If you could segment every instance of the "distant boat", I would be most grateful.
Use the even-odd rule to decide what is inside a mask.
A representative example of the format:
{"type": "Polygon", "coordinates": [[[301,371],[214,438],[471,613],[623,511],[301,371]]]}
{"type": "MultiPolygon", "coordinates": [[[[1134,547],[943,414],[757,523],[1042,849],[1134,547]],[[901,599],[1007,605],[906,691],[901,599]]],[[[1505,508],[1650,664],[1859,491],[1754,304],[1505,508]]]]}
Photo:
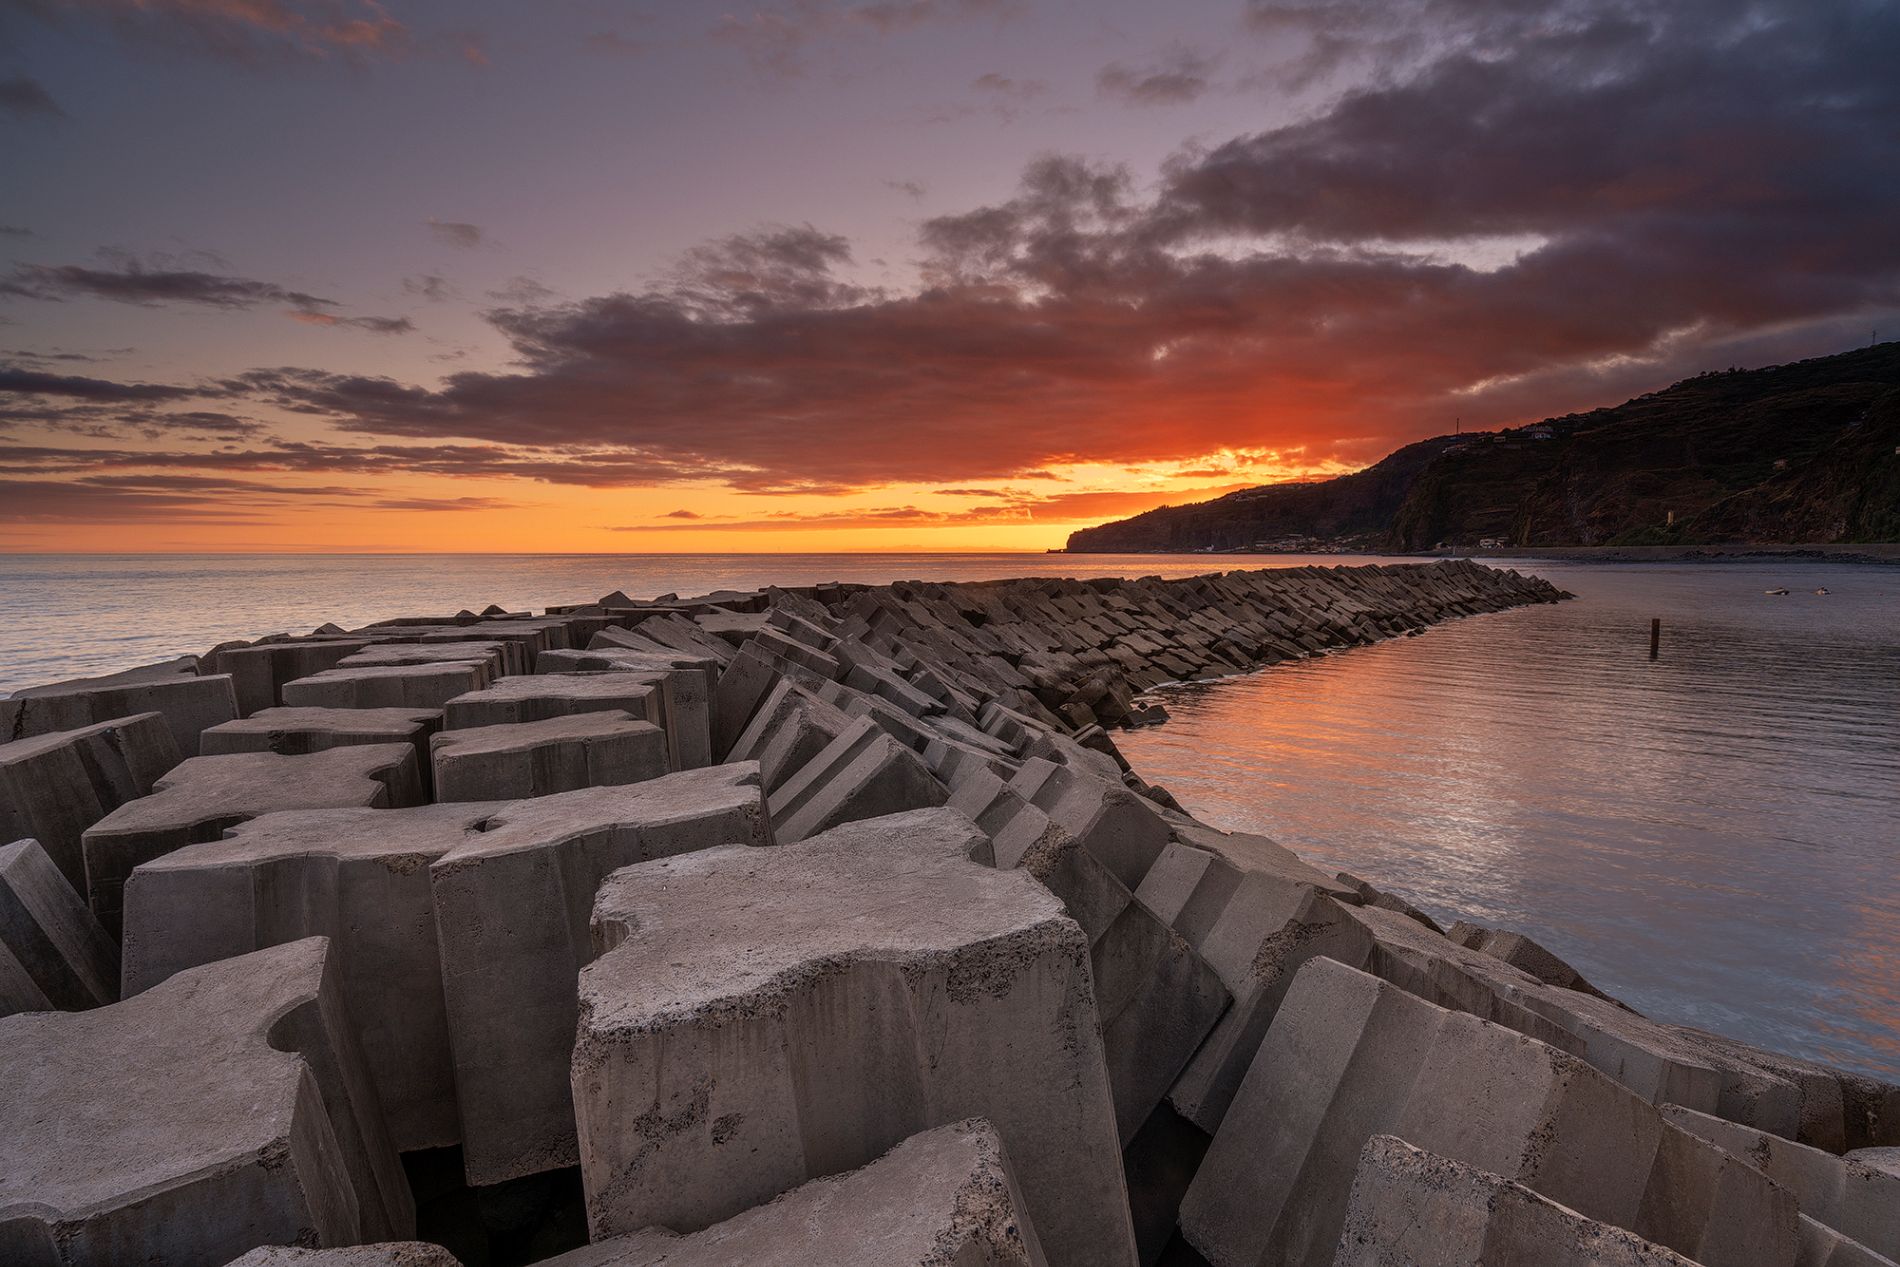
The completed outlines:
{"type": "Polygon", "coordinates": [[[1766,595],[1775,596],[1786,596],[1791,592],[1785,588],[1777,588],[1763,591],[1766,595]]]}

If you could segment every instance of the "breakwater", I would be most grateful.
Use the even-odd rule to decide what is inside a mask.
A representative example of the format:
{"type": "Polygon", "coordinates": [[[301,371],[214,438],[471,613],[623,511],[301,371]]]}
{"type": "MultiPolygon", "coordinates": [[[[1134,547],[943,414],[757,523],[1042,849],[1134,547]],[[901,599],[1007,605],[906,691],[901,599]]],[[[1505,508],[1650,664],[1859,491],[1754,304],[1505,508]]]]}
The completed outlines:
{"type": "MultiPolygon", "coordinates": [[[[1175,580],[818,586],[400,619],[253,642],[0,701],[0,816],[6,853],[3,1048],[27,1075],[0,1093],[0,1242],[20,1261],[225,1261],[261,1245],[340,1246],[428,1235],[472,1262],[1401,1262],[1422,1237],[1448,1262],[1879,1262],[1896,1180],[1867,1149],[1900,1142],[1896,1088],[1636,1016],[1519,932],[1438,925],[1362,879],[1319,872],[1269,840],[1200,825],[1121,762],[1111,729],[1161,720],[1144,689],[1415,632],[1439,620],[1561,598],[1547,583],[1468,564],[1242,572],[1175,580]],[[1577,1256],[1605,1243],[1650,1258],[1577,1256]]],[[[431,1261],[393,1247],[357,1261],[431,1261]]]]}

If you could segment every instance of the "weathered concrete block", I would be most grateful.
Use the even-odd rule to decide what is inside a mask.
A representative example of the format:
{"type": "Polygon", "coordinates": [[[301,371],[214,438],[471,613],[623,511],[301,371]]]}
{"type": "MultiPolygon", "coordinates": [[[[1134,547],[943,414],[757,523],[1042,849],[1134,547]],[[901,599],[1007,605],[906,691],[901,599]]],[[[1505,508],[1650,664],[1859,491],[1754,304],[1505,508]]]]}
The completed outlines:
{"type": "Polygon", "coordinates": [[[540,673],[548,675],[588,672],[636,672],[650,675],[660,685],[663,702],[663,722],[668,732],[675,770],[698,769],[713,763],[710,703],[711,686],[718,666],[708,658],[695,659],[674,653],[651,654],[610,647],[602,650],[545,652],[537,662],[540,673]]]}
{"type": "Polygon", "coordinates": [[[520,673],[521,657],[511,645],[500,641],[459,639],[448,642],[421,643],[413,642],[378,642],[350,655],[335,667],[346,669],[388,667],[424,667],[449,663],[478,662],[487,665],[489,680],[498,680],[507,675],[520,673]]]}
{"type": "Polygon", "coordinates": [[[1375,1135],[1362,1150],[1333,1267],[1486,1267],[1522,1264],[1526,1267],[1697,1267],[1690,1260],[1627,1231],[1589,1219],[1503,1177],[1421,1150],[1389,1135],[1375,1135]]]}
{"type": "Polygon", "coordinates": [[[346,808],[268,813],[231,828],[223,840],[189,846],[139,866],[125,886],[124,985],[128,995],[144,992],[186,969],[315,935],[329,937],[338,978],[397,1148],[401,1151],[454,1144],[460,1136],[429,865],[469,840],[478,839],[502,804],[466,803],[395,809],[346,808]]]}
{"type": "Polygon", "coordinates": [[[0,1015],[49,1009],[73,1011],[109,1004],[118,998],[119,971],[117,950],[78,894],[37,842],[30,839],[0,846],[0,958],[10,959],[12,967],[0,972],[0,1015]]]}
{"type": "Polygon", "coordinates": [[[178,676],[158,680],[89,686],[82,682],[22,690],[0,701],[0,734],[10,741],[87,727],[157,711],[171,730],[176,751],[185,756],[197,754],[200,734],[208,727],[238,716],[235,693],[229,676],[221,674],[201,677],[178,676]]]}
{"type": "Polygon", "coordinates": [[[83,835],[88,901],[108,932],[118,936],[123,883],[136,866],[187,845],[218,839],[226,828],[273,810],[358,806],[395,807],[419,804],[423,797],[413,747],[393,744],[346,747],[296,756],[261,753],[191,758],[157,781],[151,795],[119,807],[83,835]]]}
{"type": "Polygon", "coordinates": [[[1129,1264],[1134,1250],[1083,932],[1027,873],[998,871],[969,860],[984,838],[964,816],[941,808],[854,823],[772,851],[713,849],[621,870],[601,888],[593,928],[605,955],[583,971],[573,1081],[591,1229],[600,1238],[655,1224],[687,1232],[706,1227],[807,1181],[864,1164],[912,1133],[974,1115],[990,1119],[1019,1165],[1027,1207],[1052,1263],[1129,1264]]]}
{"type": "Polygon", "coordinates": [[[85,869],[81,842],[84,831],[122,804],[149,794],[157,780],[180,762],[180,755],[169,726],[159,713],[144,713],[84,727],[0,744],[0,841],[30,837],[36,838],[75,889],[85,890],[85,869]]]}
{"type": "Polygon", "coordinates": [[[1012,789],[1046,813],[1101,860],[1130,891],[1138,889],[1147,871],[1171,841],[1170,831],[1153,806],[1121,784],[1118,771],[1112,778],[1096,777],[1083,769],[1032,758],[1011,783],[1012,789]]]}
{"type": "Polygon", "coordinates": [[[1371,1135],[1393,1134],[1419,1147],[1517,1182],[1589,1218],[1621,1227],[1711,1267],[1792,1267],[1798,1243],[1794,1196],[1733,1156],[1664,1122],[1656,1108],[1571,1055],[1466,1013],[1445,1010],[1378,978],[1322,958],[1304,965],[1282,1004],[1181,1206],[1182,1234],[1216,1267],[1238,1264],[1329,1263],[1339,1239],[1359,1153],[1371,1135]]]}
{"type": "Polygon", "coordinates": [[[542,673],[504,678],[476,692],[456,697],[445,708],[445,727],[450,730],[538,721],[583,713],[619,711],[638,719],[654,722],[663,720],[659,686],[652,674],[627,671],[575,673],[542,673]]]}
{"type": "Polygon", "coordinates": [[[512,799],[542,796],[584,788],[640,782],[667,774],[669,754],[664,730],[621,711],[578,713],[535,721],[442,731],[430,739],[436,798],[441,801],[512,799]]]}
{"type": "Polygon", "coordinates": [[[1867,1165],[1851,1156],[1843,1157],[1703,1113],[1671,1105],[1662,1108],[1663,1117],[1682,1129],[1747,1160],[1754,1167],[1795,1194],[1802,1213],[1890,1259],[1900,1254],[1900,1176],[1867,1165]]]}
{"type": "Polygon", "coordinates": [[[227,1267],[462,1267],[461,1261],[445,1247],[427,1242],[405,1241],[326,1249],[314,1249],[291,1246],[267,1246],[256,1249],[231,1262],[227,1267]]]}
{"type": "Polygon", "coordinates": [[[284,683],[335,667],[339,662],[371,645],[367,639],[325,638],[262,643],[241,647],[219,649],[210,657],[214,672],[230,675],[241,718],[283,704],[281,693],[284,683]]]}
{"type": "Polygon", "coordinates": [[[342,1245],[414,1235],[414,1211],[399,1160],[389,1142],[322,939],[310,939],[192,970],[125,1002],[83,1013],[41,1013],[0,1019],[0,1049],[7,1053],[8,1076],[0,1089],[0,1259],[10,1264],[222,1263],[260,1244],[342,1245]]]}
{"type": "Polygon", "coordinates": [[[250,716],[207,729],[201,737],[201,755],[213,756],[255,752],[301,755],[340,747],[406,743],[415,749],[424,798],[433,799],[433,777],[427,741],[443,727],[441,710],[410,708],[336,708],[282,707],[264,709],[250,716]]]}
{"type": "Polygon", "coordinates": [[[801,840],[843,823],[944,804],[949,793],[915,754],[866,719],[858,721],[784,782],[771,797],[774,831],[782,842],[801,840]]]}
{"type": "Polygon", "coordinates": [[[1446,933],[1448,938],[1470,949],[1494,956],[1549,985],[1583,992],[1602,998],[1609,997],[1592,985],[1573,967],[1536,941],[1521,933],[1491,929],[1458,920],[1446,933]]]}
{"type": "Polygon", "coordinates": [[[993,1126],[979,1118],[913,1135],[870,1164],[842,1175],[814,1179],[773,1200],[686,1237],[656,1227],[609,1239],[546,1261],[541,1267],[730,1267],[740,1264],[822,1264],[826,1267],[1042,1267],[1046,1262],[1024,1206],[1020,1188],[993,1126]]]}
{"type": "Polygon", "coordinates": [[[632,863],[725,844],[770,845],[773,839],[755,766],[748,763],[684,772],[621,787],[595,788],[511,804],[486,820],[486,830],[430,867],[463,1133],[464,1161],[470,1182],[484,1184],[575,1163],[574,1114],[567,1073],[577,1017],[576,974],[595,957],[587,922],[602,878],[632,863]]]}
{"type": "Polygon", "coordinates": [[[490,666],[485,662],[455,661],[433,664],[335,668],[284,684],[282,693],[285,705],[299,707],[379,709],[387,708],[442,709],[453,698],[488,685],[492,679],[490,666]]]}

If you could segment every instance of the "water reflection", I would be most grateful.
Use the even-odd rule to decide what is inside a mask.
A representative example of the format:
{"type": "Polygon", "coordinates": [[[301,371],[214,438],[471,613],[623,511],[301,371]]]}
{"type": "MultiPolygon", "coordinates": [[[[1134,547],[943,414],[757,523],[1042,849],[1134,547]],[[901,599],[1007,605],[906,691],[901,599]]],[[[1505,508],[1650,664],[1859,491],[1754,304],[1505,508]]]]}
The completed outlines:
{"type": "Polygon", "coordinates": [[[1353,870],[1410,896],[1435,914],[1531,930],[1601,985],[1646,1011],[1776,1048],[1900,1075],[1900,894],[1900,570],[1811,564],[1583,565],[1524,564],[1580,595],[1579,601],[1451,623],[1415,637],[1170,693],[1173,722],[1122,741],[1135,766],[1210,820],[1272,835],[1324,866],[1353,870]],[[1663,658],[1647,660],[1649,617],[1664,618],[1663,658]]]}

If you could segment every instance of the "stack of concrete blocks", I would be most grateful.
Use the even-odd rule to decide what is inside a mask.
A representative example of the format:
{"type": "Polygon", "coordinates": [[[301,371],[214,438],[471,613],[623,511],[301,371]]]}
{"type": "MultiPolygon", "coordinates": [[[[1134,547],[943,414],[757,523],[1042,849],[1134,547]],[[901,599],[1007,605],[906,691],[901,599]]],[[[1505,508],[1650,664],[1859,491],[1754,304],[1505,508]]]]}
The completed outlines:
{"type": "Polygon", "coordinates": [[[213,1061],[248,1070],[257,1010],[225,1006],[234,983],[321,979],[319,1022],[267,1024],[278,1065],[305,1069],[307,1109],[237,1124],[215,1103],[197,1117],[165,1100],[155,1174],[227,1133],[237,1156],[292,1157],[233,1196],[216,1167],[134,1191],[124,1157],[143,1117],[50,1138],[34,1107],[85,1098],[75,1069],[0,1091],[0,1124],[33,1120],[0,1170],[0,1260],[34,1262],[52,1242],[70,1262],[356,1253],[350,1264],[410,1262],[409,1231],[395,1197],[376,1197],[394,1151],[460,1145],[467,1180],[485,1186],[580,1165],[597,1244],[569,1262],[879,1261],[1155,1262],[1175,1234],[1215,1261],[1892,1266],[1900,1088],[1637,1016],[1522,934],[1437,923],[1398,895],[1317,871],[1267,839],[1206,828],[1129,770],[1103,728],[1153,719],[1142,690],[1413,632],[1432,621],[1562,597],[1544,582],[1461,564],[1232,573],[1178,580],[819,586],[635,602],[622,594],[537,616],[494,609],[268,639],[1,702],[0,823],[24,842],[0,850],[0,998],[6,1006],[91,1008],[87,1045],[161,1054],[96,1090],[133,1098],[123,1081],[213,1061]],[[642,781],[607,787],[603,770],[548,759],[627,732],[640,735],[642,781]],[[125,872],[124,1003],[112,1004],[113,947],[59,871],[111,922],[125,872]],[[104,1156],[81,1193],[55,1154],[69,1143],[104,1156]],[[423,744],[479,764],[430,789],[423,744]],[[309,1125],[347,1102],[357,1132],[309,1125]]]}
{"type": "Polygon", "coordinates": [[[119,993],[119,962],[117,948],[99,925],[79,895],[36,841],[27,839],[0,846],[0,1017],[20,1012],[53,1010],[78,1011],[115,1002],[119,993]]]}
{"type": "Polygon", "coordinates": [[[82,839],[84,831],[121,805],[149,794],[158,780],[178,764],[180,755],[170,727],[159,713],[151,712],[0,744],[0,842],[29,837],[37,839],[72,886],[83,892],[86,885],[82,839]]]}
{"type": "Polygon", "coordinates": [[[1798,1249],[1798,1208],[1794,1195],[1736,1157],[1667,1122],[1655,1107],[1573,1056],[1495,1024],[1435,1006],[1385,981],[1324,958],[1304,965],[1273,1022],[1182,1204],[1180,1225],[1188,1241],[1216,1267],[1277,1263],[1329,1264],[1339,1241],[1360,1155],[1370,1137],[1382,1134],[1515,1182],[1588,1218],[1625,1229],[1709,1267],[1793,1267],[1798,1249]]]}
{"type": "Polygon", "coordinates": [[[175,675],[115,682],[112,677],[89,679],[20,691],[0,701],[0,737],[9,741],[87,728],[148,713],[158,713],[171,732],[174,749],[182,756],[196,755],[202,730],[238,716],[235,692],[229,675],[190,676],[175,675]]]}
{"type": "Polygon", "coordinates": [[[970,1119],[915,1134],[865,1166],[843,1174],[812,1179],[775,1199],[684,1237],[659,1226],[607,1239],[546,1261],[542,1267],[729,1267],[739,1264],[823,1264],[832,1267],[1043,1267],[1047,1264],[1015,1174],[995,1128],[983,1119],[970,1119]]]}
{"type": "Polygon", "coordinates": [[[1622,1229],[1590,1219],[1504,1177],[1414,1147],[1391,1135],[1374,1135],[1360,1156],[1333,1267],[1483,1267],[1510,1264],[1543,1267],[1697,1267],[1691,1260],[1622,1229]]]}
{"type": "Polygon", "coordinates": [[[218,839],[226,828],[272,810],[355,806],[398,807],[422,803],[422,787],[413,748],[405,744],[342,747],[298,756],[258,753],[189,758],[154,783],[152,794],[120,806],[86,831],[82,837],[88,902],[109,933],[119,935],[123,883],[137,865],[191,844],[218,839]]]}
{"type": "Polygon", "coordinates": [[[186,969],[311,935],[332,938],[341,988],[360,1027],[367,1065],[389,1109],[389,1131],[403,1150],[463,1143],[471,1181],[485,1183],[573,1163],[573,1123],[567,1081],[579,967],[593,957],[586,921],[600,876],[629,863],[713,845],[771,843],[755,769],[728,765],[623,787],[594,788],[520,802],[286,812],[266,815],[232,829],[224,840],[188,847],[139,867],[126,889],[125,989],[129,997],[186,969]]]}
{"type": "Polygon", "coordinates": [[[0,1098],[0,1260],[23,1267],[133,1262],[224,1263],[260,1244],[327,1246],[403,1238],[414,1233],[414,1209],[399,1160],[384,1129],[381,1107],[363,1064],[323,938],[309,939],[191,970],[138,997],[83,1013],[39,1013],[0,1018],[0,1049],[7,1053],[7,1086],[0,1098]]]}
{"type": "Polygon", "coordinates": [[[913,1132],[979,1115],[991,1121],[1018,1167],[1024,1200],[1051,1263],[1130,1264],[1134,1251],[1083,934],[1051,895],[1027,875],[972,862],[988,842],[964,816],[939,808],[861,822],[768,851],[714,848],[621,870],[601,888],[593,932],[604,954],[580,973],[581,1021],[573,1058],[573,1085],[590,1226],[596,1239],[658,1224],[678,1232],[704,1229],[808,1180],[866,1164],[913,1132]]]}

